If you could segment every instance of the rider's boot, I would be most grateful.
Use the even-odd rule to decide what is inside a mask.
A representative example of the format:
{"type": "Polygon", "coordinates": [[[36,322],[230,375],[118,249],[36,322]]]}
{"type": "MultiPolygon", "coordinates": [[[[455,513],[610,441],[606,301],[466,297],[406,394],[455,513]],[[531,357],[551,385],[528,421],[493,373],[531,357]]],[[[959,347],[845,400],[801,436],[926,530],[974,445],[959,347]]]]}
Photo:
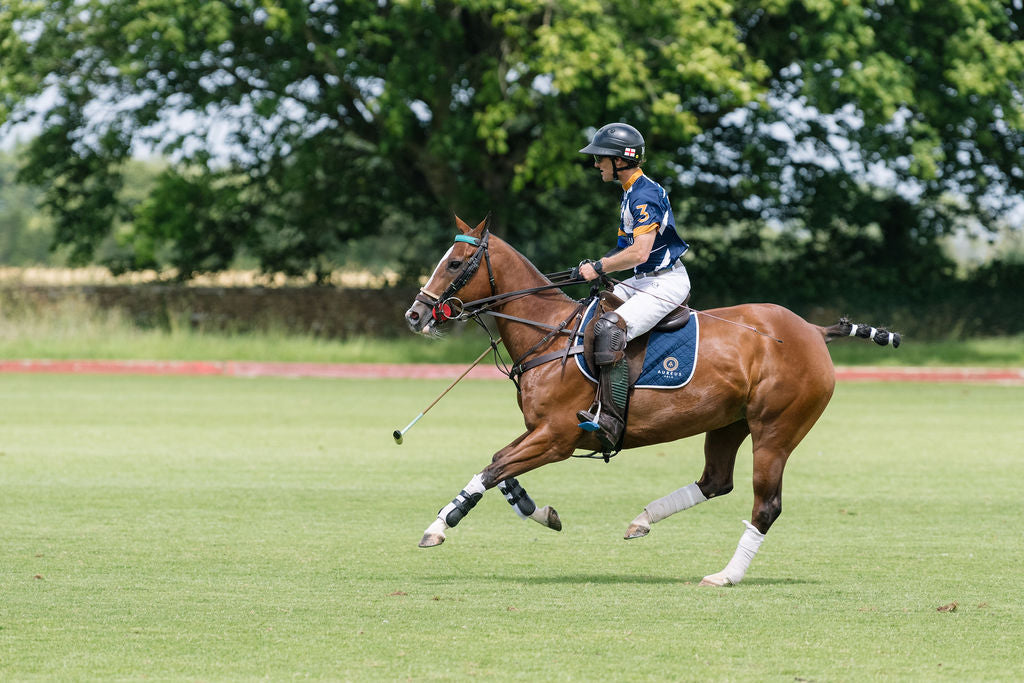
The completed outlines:
{"type": "Polygon", "coordinates": [[[626,336],[626,323],[616,312],[610,312],[603,315],[595,325],[594,358],[599,374],[597,397],[594,404],[589,411],[578,411],[579,428],[595,433],[605,453],[616,450],[625,424],[625,412],[628,394],[629,374],[628,363],[625,358],[626,336]]]}

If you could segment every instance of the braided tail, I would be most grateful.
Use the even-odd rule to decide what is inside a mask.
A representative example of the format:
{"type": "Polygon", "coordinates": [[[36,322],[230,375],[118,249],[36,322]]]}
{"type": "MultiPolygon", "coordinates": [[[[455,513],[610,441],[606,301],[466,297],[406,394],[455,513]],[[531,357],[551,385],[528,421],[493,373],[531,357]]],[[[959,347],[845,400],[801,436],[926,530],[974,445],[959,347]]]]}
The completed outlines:
{"type": "Polygon", "coordinates": [[[881,346],[891,345],[895,348],[899,347],[901,340],[900,333],[890,332],[883,328],[879,328],[853,323],[844,317],[836,324],[826,328],[821,328],[826,344],[838,338],[849,337],[856,337],[872,341],[881,346]]]}

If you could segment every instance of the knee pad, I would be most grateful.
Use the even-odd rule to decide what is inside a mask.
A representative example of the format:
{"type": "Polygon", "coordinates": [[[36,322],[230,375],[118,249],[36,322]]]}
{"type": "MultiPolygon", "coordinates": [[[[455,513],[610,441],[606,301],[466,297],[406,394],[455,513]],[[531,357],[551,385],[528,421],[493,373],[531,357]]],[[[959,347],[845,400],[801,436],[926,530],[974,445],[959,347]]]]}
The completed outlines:
{"type": "Polygon", "coordinates": [[[595,324],[594,355],[597,365],[606,365],[615,363],[623,359],[625,354],[627,326],[625,321],[615,311],[604,313],[595,324]]]}

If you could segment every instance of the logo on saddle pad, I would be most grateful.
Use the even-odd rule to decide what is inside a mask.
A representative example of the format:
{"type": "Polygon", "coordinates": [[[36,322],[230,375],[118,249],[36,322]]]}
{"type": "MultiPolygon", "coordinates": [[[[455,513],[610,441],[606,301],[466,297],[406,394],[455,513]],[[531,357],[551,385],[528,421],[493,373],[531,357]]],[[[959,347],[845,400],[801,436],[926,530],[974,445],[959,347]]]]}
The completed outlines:
{"type": "MultiPolygon", "coordinates": [[[[689,322],[681,329],[671,332],[651,331],[642,370],[636,384],[636,388],[671,389],[682,387],[692,379],[696,363],[699,337],[699,317],[691,311],[689,322]]],[[[594,373],[587,364],[583,353],[575,356],[578,367],[589,380],[596,383],[594,373]]],[[[585,315],[584,328],[594,314],[593,304],[585,315]]]]}

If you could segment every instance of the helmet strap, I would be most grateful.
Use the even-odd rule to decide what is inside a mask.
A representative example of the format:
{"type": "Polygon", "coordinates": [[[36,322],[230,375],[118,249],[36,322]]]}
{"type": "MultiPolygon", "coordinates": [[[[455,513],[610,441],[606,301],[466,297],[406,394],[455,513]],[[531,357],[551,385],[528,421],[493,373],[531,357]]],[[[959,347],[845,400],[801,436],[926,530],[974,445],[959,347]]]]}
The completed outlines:
{"type": "Polygon", "coordinates": [[[626,164],[620,167],[615,163],[619,157],[610,157],[612,162],[613,174],[613,179],[617,182],[621,182],[619,178],[619,172],[629,170],[639,165],[635,163],[626,162],[626,164]]]}

